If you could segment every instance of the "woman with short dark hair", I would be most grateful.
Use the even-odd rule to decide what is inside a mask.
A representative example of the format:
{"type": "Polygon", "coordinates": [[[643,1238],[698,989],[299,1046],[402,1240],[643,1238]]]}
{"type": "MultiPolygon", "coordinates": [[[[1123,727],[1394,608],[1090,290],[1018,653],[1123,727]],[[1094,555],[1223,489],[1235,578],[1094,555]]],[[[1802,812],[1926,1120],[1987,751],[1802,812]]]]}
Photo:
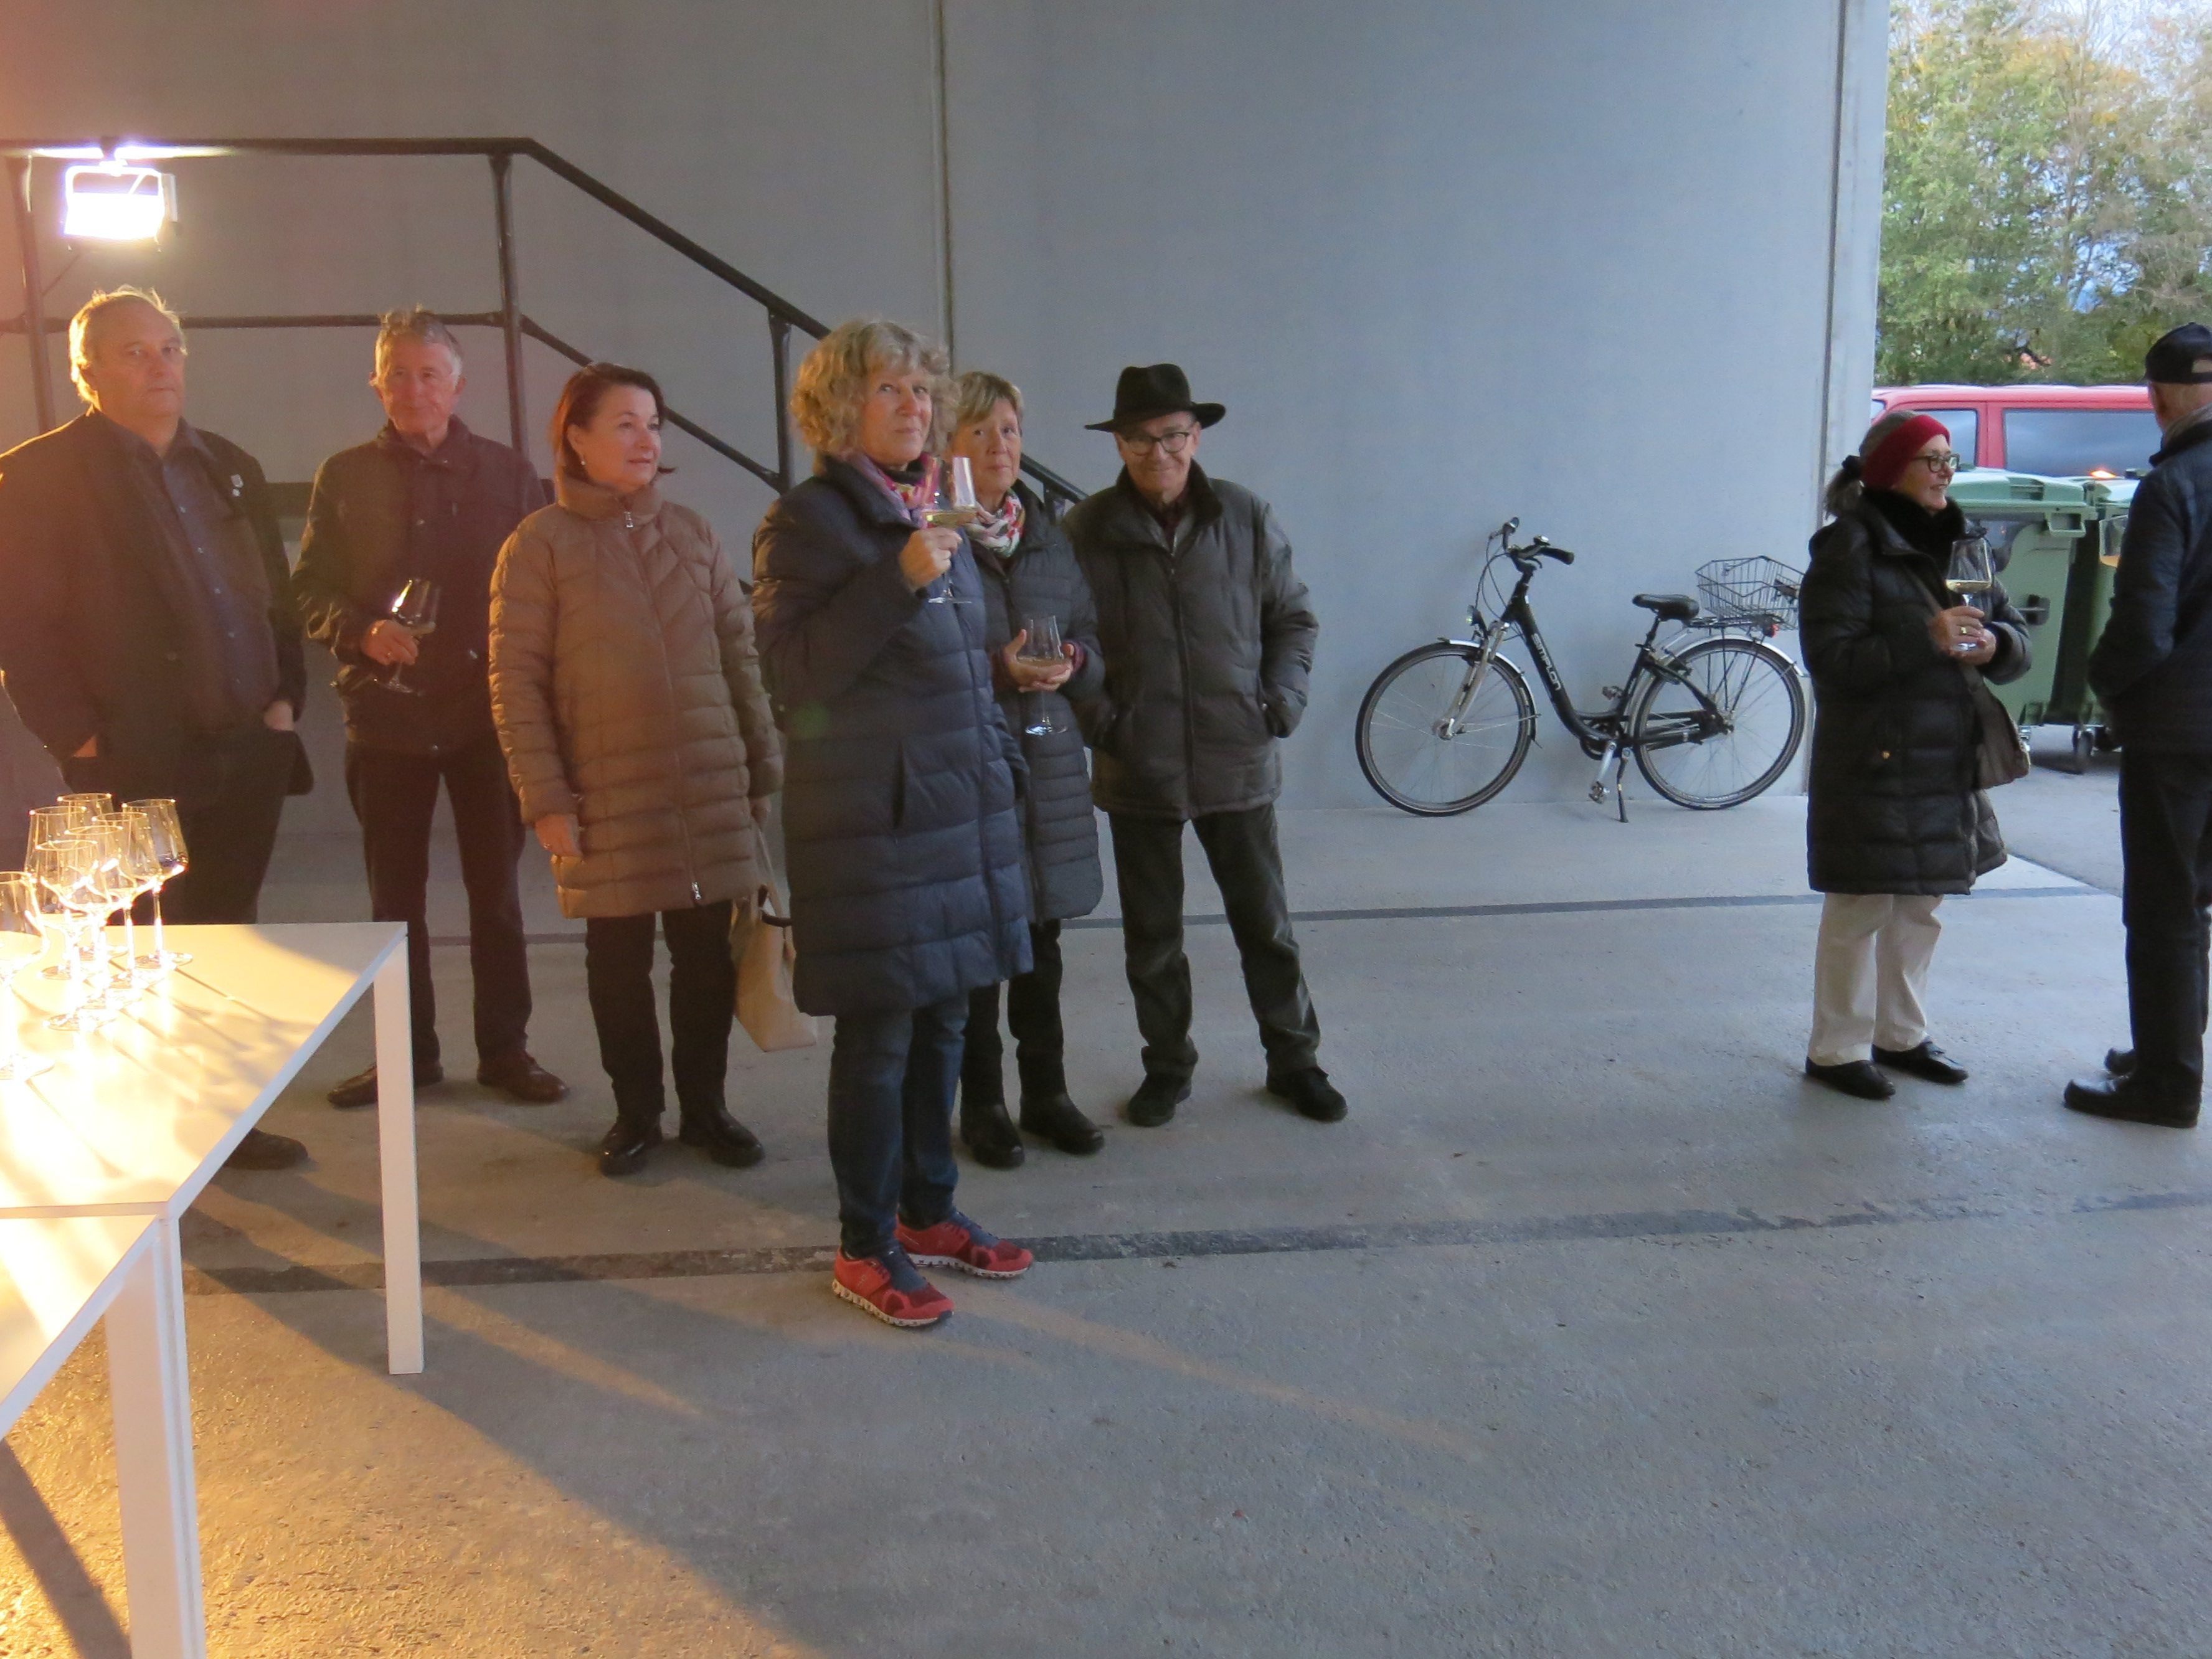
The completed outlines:
{"type": "Polygon", "coordinates": [[[758,827],[781,780],[781,747],[760,676],[750,606],[737,573],[704,518],[659,495],[664,401],[653,377],[635,369],[594,363],[570,377],[551,423],[556,501],[525,519],[502,550],[492,583],[490,679],[494,714],[523,814],[550,855],[563,915],[586,920],[586,991],[617,1115],[600,1146],[599,1168],[611,1176],[632,1172],[662,1139],[663,1058],[652,979],[656,918],[670,953],[671,1060],[684,1143],[732,1168],[758,1162],[761,1143],[726,1110],[725,1083],[736,984],[729,939],[733,901],[751,899],[763,878],[758,827]]]}

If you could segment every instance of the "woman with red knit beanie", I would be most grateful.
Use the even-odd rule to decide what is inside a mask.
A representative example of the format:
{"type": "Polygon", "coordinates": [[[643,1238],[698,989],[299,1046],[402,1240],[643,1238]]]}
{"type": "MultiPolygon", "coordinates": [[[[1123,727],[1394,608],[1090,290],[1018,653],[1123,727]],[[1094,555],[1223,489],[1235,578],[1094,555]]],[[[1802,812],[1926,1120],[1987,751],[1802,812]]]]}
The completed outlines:
{"type": "Polygon", "coordinates": [[[1968,1073],[1929,1041],[1922,996],[1941,924],[1935,915],[1943,895],[1963,893],[2007,855],[1976,766],[1980,726],[1972,677],[2008,682],[2030,665],[2026,627],[2000,585],[1990,587],[1980,609],[1954,602],[1943,586],[1953,544],[1970,532],[1948,489],[1958,462],[1945,427],[1926,413],[1898,410],[1877,421],[1827,487],[1828,523],[1814,538],[1801,603],[1801,639],[1816,693],[1808,822],[1810,885],[1826,895],[1816,951],[1814,1023],[1804,1072],[1809,1079],[1860,1098],[1885,1099],[1895,1091],[1885,1069],[1943,1084],[1963,1084],[1968,1073]]]}

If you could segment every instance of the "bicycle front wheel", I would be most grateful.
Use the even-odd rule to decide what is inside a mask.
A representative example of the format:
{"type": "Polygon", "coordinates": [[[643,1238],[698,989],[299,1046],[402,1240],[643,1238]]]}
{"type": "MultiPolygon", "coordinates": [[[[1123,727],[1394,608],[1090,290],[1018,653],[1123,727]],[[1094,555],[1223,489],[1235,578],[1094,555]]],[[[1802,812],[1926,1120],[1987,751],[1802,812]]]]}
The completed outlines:
{"type": "Polygon", "coordinates": [[[1723,635],[1694,644],[1673,660],[1678,678],[1650,676],[1629,714],[1628,728],[1638,770],[1656,793],[1679,805],[1695,810],[1718,810],[1747,801],[1770,787],[1785,771],[1801,744],[1807,722],[1806,697],[1794,664],[1772,647],[1723,635]]]}
{"type": "Polygon", "coordinates": [[[1356,735],[1358,761],[1368,782],[1391,805],[1416,816],[1449,816],[1469,811],[1499,793],[1518,770],[1533,743],[1536,709],[1524,678],[1514,663],[1496,658],[1475,684],[1481,653],[1478,647],[1440,641],[1406,653],[1384,669],[1368,690],[1358,712],[1356,735]]]}

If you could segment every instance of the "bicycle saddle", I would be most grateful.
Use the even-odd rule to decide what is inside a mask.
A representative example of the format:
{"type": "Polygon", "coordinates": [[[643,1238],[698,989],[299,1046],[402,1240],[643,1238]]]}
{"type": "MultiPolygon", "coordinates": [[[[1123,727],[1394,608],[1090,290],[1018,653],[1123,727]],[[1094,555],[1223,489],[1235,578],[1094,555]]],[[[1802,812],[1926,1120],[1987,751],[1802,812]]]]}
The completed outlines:
{"type": "Polygon", "coordinates": [[[1633,596],[1632,602],[1636,606],[1651,611],[1661,619],[1685,623],[1693,620],[1699,613],[1699,604],[1689,596],[1678,594],[1640,593],[1633,596]]]}

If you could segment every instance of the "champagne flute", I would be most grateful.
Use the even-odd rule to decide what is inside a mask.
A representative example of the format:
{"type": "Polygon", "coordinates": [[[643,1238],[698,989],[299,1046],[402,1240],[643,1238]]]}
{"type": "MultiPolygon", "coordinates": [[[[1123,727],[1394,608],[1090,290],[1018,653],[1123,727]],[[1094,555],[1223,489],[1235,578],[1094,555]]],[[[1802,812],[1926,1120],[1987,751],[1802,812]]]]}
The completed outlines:
{"type": "MultiPolygon", "coordinates": [[[[1953,541],[1944,586],[1964,604],[1979,611],[1985,610],[1985,596],[1994,584],[1994,572],[1989,544],[1982,536],[1970,536],[1953,541]]],[[[1966,654],[1978,648],[1974,643],[1964,642],[1952,648],[1956,654],[1966,654]]]]}
{"type": "MultiPolygon", "coordinates": [[[[40,908],[37,884],[29,875],[18,872],[0,872],[0,994],[14,998],[15,977],[44,950],[46,924],[40,908]]],[[[21,1047],[21,1019],[12,1012],[0,1016],[0,1083],[21,1081],[47,1069],[50,1064],[29,1054],[21,1047]]]]}
{"type": "MultiPolygon", "coordinates": [[[[1065,660],[1062,638],[1057,616],[1047,615],[1030,617],[1025,623],[1026,637],[1015,659],[1035,669],[1045,670],[1056,667],[1065,660]]],[[[1024,727],[1025,733],[1035,736],[1048,736],[1059,730],[1043,692],[1031,693],[1032,720],[1024,727]]]]}
{"type": "MultiPolygon", "coordinates": [[[[951,459],[949,469],[940,468],[933,458],[930,472],[922,492],[922,520],[926,526],[963,530],[980,516],[980,507],[975,497],[969,458],[957,455],[951,459]]],[[[951,590],[948,574],[940,591],[934,581],[926,604],[958,603],[951,590]]]]}
{"type": "MultiPolygon", "coordinates": [[[[427,579],[413,578],[407,580],[391,605],[391,617],[419,641],[435,632],[441,594],[438,584],[427,579]]],[[[400,669],[396,669],[386,684],[390,689],[411,695],[421,695],[416,688],[404,684],[400,669]]]]}
{"type": "Polygon", "coordinates": [[[146,814],[148,842],[162,874],[154,890],[154,950],[138,961],[137,966],[165,971],[192,961],[191,954],[166,949],[161,888],[185,872],[189,866],[189,851],[173,799],[147,799],[129,803],[126,810],[142,811],[146,814]]]}

